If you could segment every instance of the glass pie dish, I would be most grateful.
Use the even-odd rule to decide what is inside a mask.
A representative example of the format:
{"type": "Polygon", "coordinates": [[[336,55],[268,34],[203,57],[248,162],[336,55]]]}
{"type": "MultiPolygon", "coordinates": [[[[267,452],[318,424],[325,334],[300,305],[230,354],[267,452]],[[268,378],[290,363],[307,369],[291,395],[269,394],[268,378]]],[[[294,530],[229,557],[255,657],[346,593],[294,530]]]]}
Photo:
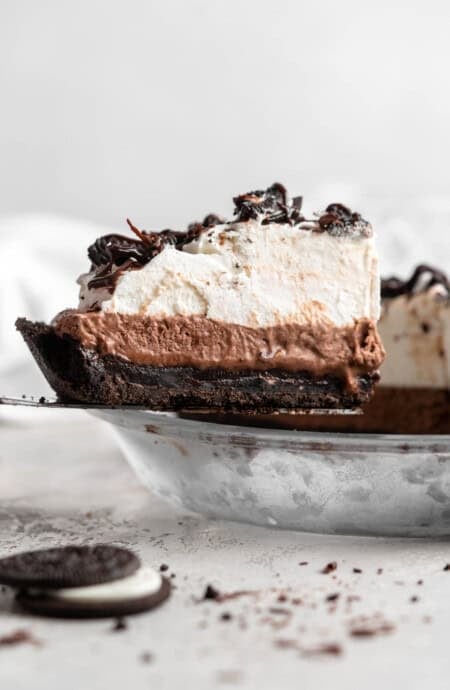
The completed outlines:
{"type": "Polygon", "coordinates": [[[333,534],[349,534],[422,537],[450,535],[450,436],[346,434],[294,431],[227,425],[179,418],[176,414],[120,409],[96,409],[89,412],[112,424],[122,451],[140,479],[152,492],[181,508],[215,518],[295,530],[333,534]]]}

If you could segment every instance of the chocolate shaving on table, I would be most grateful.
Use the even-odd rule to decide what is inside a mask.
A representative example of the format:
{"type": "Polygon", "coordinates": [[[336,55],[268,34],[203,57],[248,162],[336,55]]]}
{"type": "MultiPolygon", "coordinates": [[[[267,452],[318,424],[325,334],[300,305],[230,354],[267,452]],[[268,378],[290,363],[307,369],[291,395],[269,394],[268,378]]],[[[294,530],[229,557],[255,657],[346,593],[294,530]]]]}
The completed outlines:
{"type": "Polygon", "coordinates": [[[34,637],[31,631],[24,629],[17,629],[10,633],[7,633],[0,636],[0,647],[10,647],[18,645],[25,643],[29,643],[36,646],[41,646],[41,641],[34,637]]]}
{"type": "Polygon", "coordinates": [[[424,292],[437,285],[441,286],[450,297],[450,281],[446,274],[432,266],[427,264],[421,264],[416,267],[411,276],[407,281],[394,276],[382,280],[381,285],[381,295],[383,299],[389,299],[404,295],[410,296],[424,292]]]}
{"type": "Polygon", "coordinates": [[[320,572],[323,574],[328,574],[336,570],[337,568],[337,563],[334,561],[327,563],[322,569],[320,572]]]}

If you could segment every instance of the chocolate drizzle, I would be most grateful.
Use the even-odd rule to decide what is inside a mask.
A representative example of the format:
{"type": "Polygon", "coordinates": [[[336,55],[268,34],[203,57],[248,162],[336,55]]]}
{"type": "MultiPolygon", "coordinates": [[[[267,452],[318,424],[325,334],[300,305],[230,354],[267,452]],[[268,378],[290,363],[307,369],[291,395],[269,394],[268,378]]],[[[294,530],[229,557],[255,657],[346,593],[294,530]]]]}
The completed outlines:
{"type": "Polygon", "coordinates": [[[289,200],[285,187],[279,183],[274,183],[268,189],[253,191],[234,198],[234,221],[228,221],[214,214],[208,214],[202,222],[191,223],[185,232],[179,232],[168,229],[158,232],[150,232],[138,229],[131,221],[127,219],[128,224],[135,237],[128,237],[118,234],[110,234],[99,238],[88,248],[88,254],[91,261],[91,269],[96,275],[87,283],[90,289],[103,288],[112,293],[118,279],[125,271],[139,269],[146,265],[168,245],[172,245],[178,250],[182,250],[185,245],[197,239],[204,233],[218,225],[232,226],[236,222],[247,222],[251,220],[259,220],[261,225],[276,224],[289,224],[303,230],[318,232],[326,232],[334,236],[371,236],[371,225],[358,214],[341,204],[336,203],[329,205],[323,213],[308,221],[301,212],[303,197],[297,196],[289,200]]]}
{"type": "Polygon", "coordinates": [[[160,232],[148,232],[140,230],[127,219],[128,225],[137,237],[131,238],[117,234],[111,234],[99,238],[88,248],[88,255],[92,263],[92,267],[101,269],[88,285],[89,288],[106,288],[112,291],[118,279],[124,271],[139,269],[148,263],[168,245],[179,247],[186,241],[186,233],[166,229],[160,232]]]}
{"type": "Polygon", "coordinates": [[[422,264],[417,266],[409,279],[404,281],[399,278],[394,276],[381,281],[381,297],[384,299],[390,299],[404,295],[410,297],[417,294],[425,292],[432,287],[438,285],[442,287],[446,293],[447,297],[450,297],[450,282],[447,276],[441,271],[427,264],[422,264]]]}

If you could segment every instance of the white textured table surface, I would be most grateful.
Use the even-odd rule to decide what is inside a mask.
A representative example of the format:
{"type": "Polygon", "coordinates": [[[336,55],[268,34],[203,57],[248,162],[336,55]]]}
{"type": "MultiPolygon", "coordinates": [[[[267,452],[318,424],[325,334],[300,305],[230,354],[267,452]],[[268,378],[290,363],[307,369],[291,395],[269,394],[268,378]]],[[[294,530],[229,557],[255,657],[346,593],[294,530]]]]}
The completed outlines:
{"type": "Polygon", "coordinates": [[[129,618],[126,631],[112,632],[112,621],[66,622],[34,618],[12,610],[10,593],[0,593],[0,639],[19,629],[28,629],[41,645],[25,643],[12,646],[0,645],[0,684],[6,690],[29,689],[39,690],[125,688],[204,688],[225,687],[256,688],[377,688],[382,687],[449,688],[450,666],[447,637],[450,624],[450,573],[442,570],[450,558],[449,540],[428,541],[322,537],[214,522],[177,513],[142,489],[116,448],[108,427],[80,413],[59,413],[40,411],[0,419],[0,554],[67,542],[106,541],[132,546],[149,565],[168,564],[176,588],[169,602],[153,612],[129,618]],[[209,583],[223,592],[253,591],[222,603],[196,601],[209,583]],[[391,632],[369,637],[352,637],[358,616],[369,617],[361,626],[368,631],[376,624],[393,624],[391,632]],[[341,654],[310,654],[328,643],[339,646],[341,654]],[[325,576],[320,571],[327,562],[336,561],[338,570],[325,576]],[[340,594],[336,601],[326,602],[329,594],[340,594]],[[231,614],[230,620],[221,620],[222,613],[231,614]]]}

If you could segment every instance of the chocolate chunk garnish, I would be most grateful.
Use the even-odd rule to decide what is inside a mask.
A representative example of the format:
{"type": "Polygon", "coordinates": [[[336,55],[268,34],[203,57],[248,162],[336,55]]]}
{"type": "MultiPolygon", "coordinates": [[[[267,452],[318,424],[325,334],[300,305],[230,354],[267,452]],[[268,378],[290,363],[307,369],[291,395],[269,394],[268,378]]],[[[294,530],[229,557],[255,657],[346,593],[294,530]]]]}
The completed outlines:
{"type": "Polygon", "coordinates": [[[184,232],[184,238],[180,239],[176,247],[181,249],[184,245],[197,239],[208,230],[209,230],[217,225],[226,224],[226,220],[215,214],[212,213],[207,215],[201,223],[197,222],[190,223],[185,234],[184,232]]]}
{"type": "Polygon", "coordinates": [[[161,572],[164,572],[168,570],[169,568],[170,567],[166,564],[165,563],[161,564],[159,569],[160,569],[161,572]]]}
{"type": "Polygon", "coordinates": [[[292,225],[303,221],[304,219],[300,212],[302,201],[302,197],[297,197],[289,204],[285,187],[279,183],[275,183],[265,190],[257,190],[235,197],[233,200],[235,204],[235,214],[237,222],[244,222],[253,219],[262,218],[261,223],[264,225],[272,223],[287,223],[292,225]]]}
{"type": "Polygon", "coordinates": [[[328,206],[325,211],[318,219],[318,231],[326,231],[335,236],[340,236],[349,235],[353,236],[358,235],[366,237],[371,236],[372,232],[370,224],[358,213],[352,211],[345,205],[338,203],[333,203],[328,206]]]}
{"type": "Polygon", "coordinates": [[[140,562],[137,556],[128,550],[110,545],[99,545],[95,546],[69,546],[26,552],[0,559],[0,582],[14,587],[55,588],[80,587],[109,582],[132,574],[139,568],[140,562]]]}
{"type": "Polygon", "coordinates": [[[188,227],[187,231],[185,234],[185,238],[179,248],[193,241],[198,239],[208,228],[201,223],[191,223],[188,227]]]}
{"type": "Polygon", "coordinates": [[[362,219],[360,215],[351,211],[348,207],[340,203],[333,203],[328,205],[326,209],[326,213],[334,216],[338,220],[343,223],[348,222],[359,220],[362,219]]]}
{"type": "Polygon", "coordinates": [[[226,223],[226,220],[219,216],[215,214],[211,213],[206,216],[203,221],[202,224],[205,228],[211,228],[217,225],[226,223]]]}

